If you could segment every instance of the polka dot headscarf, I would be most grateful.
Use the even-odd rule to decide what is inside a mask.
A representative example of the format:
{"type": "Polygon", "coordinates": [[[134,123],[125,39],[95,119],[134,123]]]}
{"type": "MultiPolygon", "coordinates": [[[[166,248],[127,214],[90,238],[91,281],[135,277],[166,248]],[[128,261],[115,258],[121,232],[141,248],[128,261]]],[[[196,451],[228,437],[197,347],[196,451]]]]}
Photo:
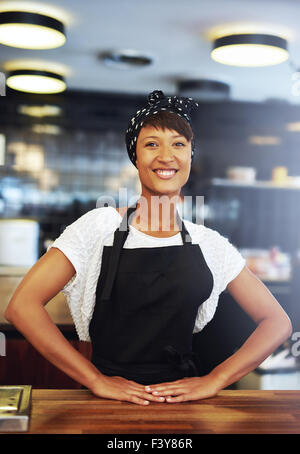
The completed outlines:
{"type": "MultiPolygon", "coordinates": [[[[148,116],[153,115],[164,110],[175,113],[180,116],[190,124],[191,124],[191,120],[190,116],[191,110],[198,107],[198,103],[191,98],[187,98],[175,96],[165,96],[163,92],[159,90],[155,90],[148,95],[148,102],[146,106],[137,111],[135,115],[131,119],[127,130],[126,131],[126,145],[129,157],[132,163],[136,166],[136,145],[139,132],[148,116]]],[[[192,158],[194,153],[194,145],[192,142],[192,158]]]]}

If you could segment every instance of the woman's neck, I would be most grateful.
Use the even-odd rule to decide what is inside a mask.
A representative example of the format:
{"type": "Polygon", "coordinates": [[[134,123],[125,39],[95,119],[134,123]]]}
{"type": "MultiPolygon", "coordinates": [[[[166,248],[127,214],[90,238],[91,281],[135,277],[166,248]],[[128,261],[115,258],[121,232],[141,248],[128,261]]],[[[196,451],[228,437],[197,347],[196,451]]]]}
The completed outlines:
{"type": "Polygon", "coordinates": [[[175,196],[169,197],[165,195],[163,196],[143,196],[143,193],[137,202],[137,208],[131,222],[131,225],[141,231],[149,235],[160,237],[169,237],[180,231],[180,227],[177,222],[177,204],[180,200],[180,196],[175,196]]]}

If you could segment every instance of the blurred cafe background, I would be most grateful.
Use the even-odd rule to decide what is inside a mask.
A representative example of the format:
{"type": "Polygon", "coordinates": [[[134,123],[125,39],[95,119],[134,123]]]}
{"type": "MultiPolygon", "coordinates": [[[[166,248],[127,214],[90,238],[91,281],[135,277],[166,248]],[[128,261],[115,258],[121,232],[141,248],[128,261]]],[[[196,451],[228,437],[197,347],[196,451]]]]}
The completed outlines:
{"type": "MultiPolygon", "coordinates": [[[[0,1],[0,305],[0,331],[7,340],[0,353],[0,384],[30,384],[38,388],[75,388],[79,386],[44,359],[4,317],[4,311],[15,289],[25,274],[67,226],[89,210],[94,209],[102,196],[111,195],[119,206],[119,188],[127,188],[129,198],[139,194],[137,171],[127,157],[124,135],[129,120],[151,90],[159,89],[171,95],[191,96],[199,102],[199,110],[193,114],[193,128],[196,135],[196,151],[189,180],[182,195],[203,196],[204,202],[199,213],[193,205],[186,213],[186,219],[197,219],[228,238],[246,258],[248,267],[260,278],[288,313],[293,323],[293,335],[256,370],[232,386],[238,389],[300,389],[300,51],[300,2],[292,0],[189,0],[185,2],[178,0],[118,0],[110,1],[49,0],[45,1],[0,1]]],[[[194,348],[208,372],[240,347],[256,327],[225,290],[221,295],[215,317],[194,339],[194,348]]],[[[85,355],[90,355],[90,343],[79,342],[63,294],[59,293],[45,308],[71,343],[85,355]]]]}

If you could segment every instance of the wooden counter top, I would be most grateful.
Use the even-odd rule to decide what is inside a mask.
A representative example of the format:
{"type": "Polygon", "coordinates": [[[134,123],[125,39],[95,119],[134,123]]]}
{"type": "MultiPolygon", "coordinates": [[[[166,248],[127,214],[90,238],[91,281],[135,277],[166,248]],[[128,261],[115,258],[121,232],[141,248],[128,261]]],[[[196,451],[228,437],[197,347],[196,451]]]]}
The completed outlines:
{"type": "Polygon", "coordinates": [[[223,390],[214,398],[177,404],[153,403],[146,407],[130,403],[98,398],[87,390],[50,390],[32,389],[32,406],[29,430],[29,434],[180,434],[227,434],[250,433],[271,434],[300,433],[300,391],[238,390],[223,390]]]}

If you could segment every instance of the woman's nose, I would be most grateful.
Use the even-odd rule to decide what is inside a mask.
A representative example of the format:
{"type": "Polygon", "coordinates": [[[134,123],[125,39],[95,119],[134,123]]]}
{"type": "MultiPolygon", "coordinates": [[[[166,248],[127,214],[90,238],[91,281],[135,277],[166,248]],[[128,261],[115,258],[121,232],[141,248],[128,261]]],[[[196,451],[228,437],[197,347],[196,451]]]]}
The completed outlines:
{"type": "Polygon", "coordinates": [[[165,146],[161,146],[159,152],[159,158],[162,160],[170,161],[173,160],[173,151],[172,147],[171,147],[167,145],[163,145],[165,146]]]}

